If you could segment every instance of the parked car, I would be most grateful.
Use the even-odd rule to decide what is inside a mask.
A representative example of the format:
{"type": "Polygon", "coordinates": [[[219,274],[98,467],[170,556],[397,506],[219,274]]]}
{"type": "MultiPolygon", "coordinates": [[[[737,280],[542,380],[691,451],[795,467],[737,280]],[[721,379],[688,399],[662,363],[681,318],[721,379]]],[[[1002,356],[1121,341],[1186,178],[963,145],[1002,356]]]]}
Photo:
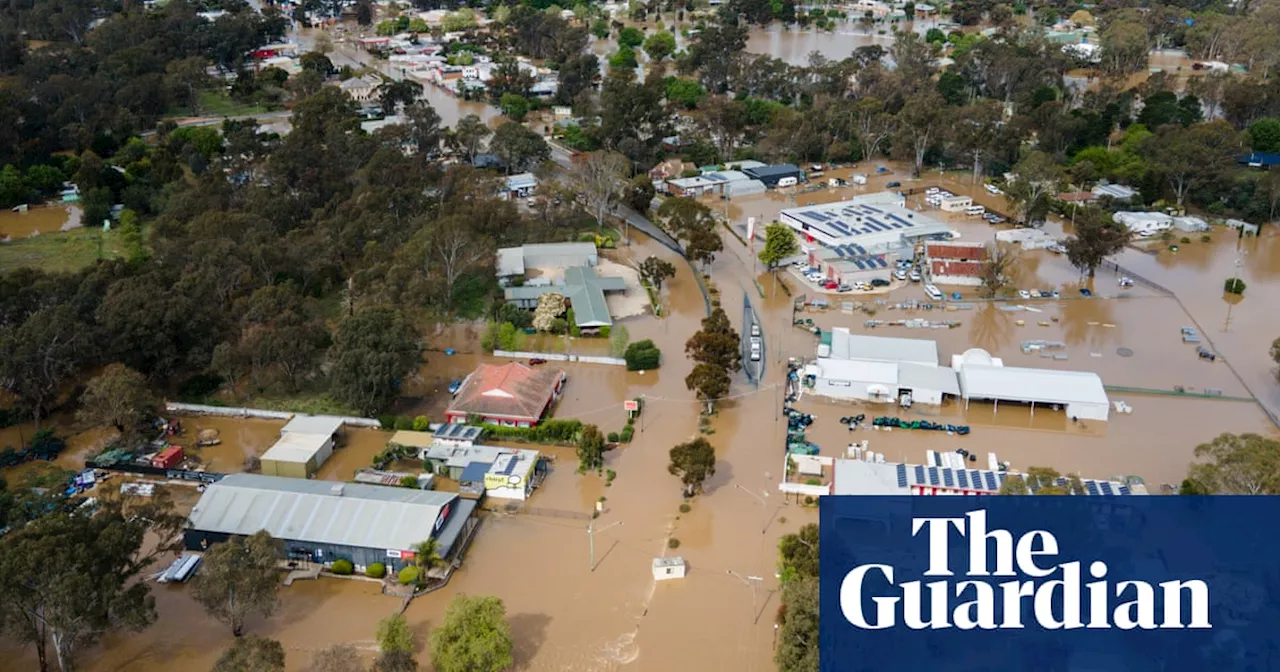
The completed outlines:
{"type": "Polygon", "coordinates": [[[952,299],[957,301],[962,299],[962,296],[960,292],[953,292],[951,295],[952,299]]]}
{"type": "Polygon", "coordinates": [[[453,379],[449,384],[448,388],[448,392],[452,395],[456,395],[460,389],[462,385],[463,381],[462,379],[453,379]]]}
{"type": "Polygon", "coordinates": [[[543,358],[531,358],[528,363],[532,366],[535,366],[544,364],[548,361],[543,358]]]}
{"type": "Polygon", "coordinates": [[[1092,291],[1086,288],[1080,288],[1079,293],[1080,291],[1080,294],[1086,297],[1092,297],[1092,291]]]}
{"type": "Polygon", "coordinates": [[[1206,348],[1202,346],[1197,346],[1197,353],[1200,358],[1207,360],[1212,362],[1216,360],[1216,354],[1210,351],[1206,348]]]}
{"type": "Polygon", "coordinates": [[[836,291],[842,293],[852,291],[853,288],[847,284],[841,284],[837,287],[836,291]]]}
{"type": "Polygon", "coordinates": [[[1018,294],[1021,299],[1030,299],[1032,294],[1027,290],[1018,290],[1018,294]]]}
{"type": "Polygon", "coordinates": [[[895,271],[894,276],[895,278],[901,281],[907,280],[907,272],[904,268],[899,268],[895,271]]]}
{"type": "Polygon", "coordinates": [[[838,288],[839,284],[837,281],[828,280],[822,284],[824,289],[830,290],[834,290],[838,288]]]}
{"type": "Polygon", "coordinates": [[[1061,298],[1060,292],[1057,290],[1052,290],[1051,294],[1052,298],[1057,299],[1061,298]]]}
{"type": "Polygon", "coordinates": [[[918,269],[912,269],[909,275],[910,282],[919,282],[923,279],[918,269]]]}
{"type": "Polygon", "coordinates": [[[897,181],[891,181],[885,184],[886,188],[897,188],[901,187],[901,182],[897,181]]]}
{"type": "Polygon", "coordinates": [[[870,285],[873,287],[884,287],[892,285],[889,280],[881,278],[875,278],[870,281],[870,285]]]}
{"type": "Polygon", "coordinates": [[[924,288],[926,294],[932,299],[936,301],[943,300],[945,296],[937,287],[931,284],[926,284],[924,288]]]}
{"type": "Polygon", "coordinates": [[[753,337],[760,337],[760,328],[758,323],[752,322],[750,330],[750,335],[753,337]]]}

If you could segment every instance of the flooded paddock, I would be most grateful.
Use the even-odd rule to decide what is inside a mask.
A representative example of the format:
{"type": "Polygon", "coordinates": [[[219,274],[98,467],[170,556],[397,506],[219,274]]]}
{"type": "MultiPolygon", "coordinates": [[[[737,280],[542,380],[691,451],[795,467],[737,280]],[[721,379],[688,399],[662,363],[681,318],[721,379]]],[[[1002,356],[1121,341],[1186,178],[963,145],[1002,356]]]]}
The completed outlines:
{"type": "Polygon", "coordinates": [[[79,206],[69,205],[49,205],[45,206],[34,206],[25,211],[0,210],[0,242],[12,241],[35,236],[71,230],[82,226],[82,210],[79,206]]]}

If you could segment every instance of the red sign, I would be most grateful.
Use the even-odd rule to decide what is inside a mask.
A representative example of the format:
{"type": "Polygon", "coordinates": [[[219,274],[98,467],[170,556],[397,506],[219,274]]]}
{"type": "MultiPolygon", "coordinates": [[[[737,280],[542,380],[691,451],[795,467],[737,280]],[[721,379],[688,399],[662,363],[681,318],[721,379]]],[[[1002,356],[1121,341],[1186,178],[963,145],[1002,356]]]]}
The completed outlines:
{"type": "Polygon", "coordinates": [[[631,399],[633,400],[624,400],[624,410],[630,412],[639,411],[639,404],[637,400],[631,399]]]}

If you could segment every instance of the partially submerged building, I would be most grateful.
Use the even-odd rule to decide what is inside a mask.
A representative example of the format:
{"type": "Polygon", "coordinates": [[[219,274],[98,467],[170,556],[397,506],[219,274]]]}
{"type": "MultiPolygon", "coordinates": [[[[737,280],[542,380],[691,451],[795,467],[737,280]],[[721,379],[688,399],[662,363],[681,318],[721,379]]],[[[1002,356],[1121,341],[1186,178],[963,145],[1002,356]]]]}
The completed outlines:
{"type": "MultiPolygon", "coordinates": [[[[1003,482],[1014,475],[1006,471],[996,471],[985,469],[963,469],[889,462],[874,462],[851,459],[836,459],[834,463],[834,475],[830,494],[840,495],[997,495],[1003,482]]],[[[1087,495],[1147,495],[1145,486],[1128,484],[1110,480],[1080,479],[1087,495]]],[[[1060,477],[1057,484],[1064,487],[1069,483],[1067,477],[1060,477]]],[[[1033,491],[1041,486],[1037,483],[1032,483],[1033,491]]]]}
{"type": "Polygon", "coordinates": [[[551,407],[561,394],[567,378],[563,370],[546,367],[535,368],[518,362],[512,362],[502,365],[482,364],[467,377],[446,411],[447,422],[457,424],[465,423],[472,418],[482,422],[517,427],[530,427],[539,423],[549,412],[551,407]]]}
{"type": "Polygon", "coordinates": [[[837,399],[889,403],[902,400],[906,396],[914,403],[941,404],[945,395],[958,396],[960,392],[955,370],[939,366],[937,342],[927,340],[855,335],[842,327],[823,334],[816,361],[805,368],[805,375],[812,384],[813,393],[837,399]]]}
{"type": "Polygon", "coordinates": [[[311,478],[331,455],[339,436],[343,423],[343,419],[333,416],[295,415],[281,430],[281,438],[260,457],[261,472],[265,475],[298,478],[311,478]]]}
{"type": "Polygon", "coordinates": [[[1145,238],[1161,234],[1173,228],[1174,222],[1171,216],[1157,212],[1145,212],[1121,211],[1113,214],[1113,220],[1127,227],[1136,237],[1145,238]]]}
{"type": "Polygon", "coordinates": [[[933,283],[943,285],[977,286],[982,284],[982,273],[989,254],[987,246],[983,243],[949,241],[945,242],[929,241],[924,246],[925,261],[930,273],[930,277],[933,283]]]}
{"type": "Polygon", "coordinates": [[[390,443],[414,448],[427,469],[433,474],[458,482],[460,493],[465,497],[477,498],[481,496],[525,501],[547,475],[547,466],[539,451],[534,450],[475,444],[484,428],[467,425],[445,424],[434,433],[407,431],[396,432],[391,438],[390,443]]]}
{"type": "Polygon", "coordinates": [[[459,498],[459,494],[406,488],[285,478],[252,474],[231,474],[216,483],[209,484],[189,516],[184,535],[184,548],[199,552],[235,536],[248,536],[263,530],[282,542],[283,558],[328,564],[340,558],[350,560],[360,572],[373,563],[382,563],[393,571],[413,562],[415,545],[434,538],[439,556],[456,564],[475,527],[476,502],[459,498]]]}
{"type": "Polygon", "coordinates": [[[562,294],[573,311],[574,322],[579,329],[597,330],[613,324],[613,320],[606,298],[607,293],[626,292],[627,286],[625,278],[610,276],[601,276],[591,267],[578,266],[565,269],[562,281],[545,284],[529,284],[504,288],[504,297],[507,302],[526,309],[535,309],[541,296],[550,293],[562,294]]]}
{"type": "Polygon", "coordinates": [[[958,373],[962,398],[967,408],[971,400],[991,401],[997,411],[1001,402],[1029,405],[1033,414],[1037,406],[1041,408],[1060,409],[1073,419],[1107,421],[1109,417],[1110,402],[1100,377],[1092,372],[1040,369],[1004,366],[1002,360],[993,357],[985,350],[974,348],[953,357],[952,366],[958,373]]]}

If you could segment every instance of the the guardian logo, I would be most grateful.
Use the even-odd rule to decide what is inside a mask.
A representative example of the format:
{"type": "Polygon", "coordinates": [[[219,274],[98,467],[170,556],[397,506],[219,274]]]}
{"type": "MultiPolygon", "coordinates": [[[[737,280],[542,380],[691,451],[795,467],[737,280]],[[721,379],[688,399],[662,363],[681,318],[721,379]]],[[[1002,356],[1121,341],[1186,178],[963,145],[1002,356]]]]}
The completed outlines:
{"type": "Polygon", "coordinates": [[[968,563],[963,575],[975,580],[912,581],[896,584],[894,566],[864,563],[846,574],[840,586],[839,604],[844,618],[855,627],[870,631],[903,626],[915,630],[943,629],[984,630],[1021,629],[1030,626],[1052,630],[1085,628],[1131,630],[1210,629],[1208,584],[1201,580],[1151,582],[1130,580],[1108,581],[1108,564],[1097,559],[1086,564],[1080,560],[1060,561],[1057,538],[1049,531],[1035,530],[1016,538],[1006,529],[987,530],[986,510],[976,510],[959,517],[912,518],[912,537],[927,534],[929,556],[926,577],[956,577],[949,551],[949,536],[954,528],[968,543],[968,563]],[[864,611],[864,595],[874,604],[873,615],[864,611]],[[1086,570],[1092,580],[1084,584],[1081,577],[1086,570]],[[1024,624],[1024,614],[1031,616],[1035,622],[1024,624]]]}

